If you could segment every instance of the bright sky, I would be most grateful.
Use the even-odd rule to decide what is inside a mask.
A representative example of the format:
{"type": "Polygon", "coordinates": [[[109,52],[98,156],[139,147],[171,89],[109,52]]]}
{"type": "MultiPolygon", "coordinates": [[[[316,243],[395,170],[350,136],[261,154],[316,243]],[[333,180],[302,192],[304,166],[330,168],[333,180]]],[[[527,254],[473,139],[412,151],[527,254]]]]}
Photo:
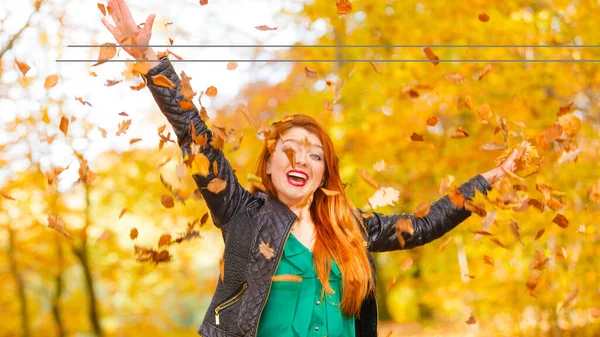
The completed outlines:
{"type": "MultiPolygon", "coordinates": [[[[97,44],[116,42],[100,21],[101,15],[95,0],[53,0],[34,17],[32,27],[42,26],[45,32],[42,37],[57,48],[42,48],[37,29],[27,29],[10,52],[3,57],[6,65],[15,58],[32,66],[26,77],[38,77],[28,92],[17,86],[2,89],[3,94],[0,98],[0,124],[11,122],[17,117],[40,116],[40,112],[48,98],[55,99],[66,98],[62,113],[55,108],[48,111],[52,124],[39,133],[52,135],[58,131],[58,123],[61,115],[87,120],[95,126],[89,136],[90,141],[83,138],[83,131],[77,121],[70,127],[68,134],[73,139],[72,147],[92,161],[98,154],[111,148],[118,150],[145,147],[153,148],[157,146],[156,127],[168,122],[158,110],[147,88],[138,92],[128,89],[134,84],[129,80],[111,87],[104,86],[106,80],[122,79],[120,74],[125,67],[125,63],[110,63],[91,68],[91,63],[56,63],[55,59],[97,59],[98,48],[68,48],[67,45],[97,44]],[[132,125],[125,136],[116,137],[117,124],[127,118],[133,119],[132,125]],[[48,91],[43,88],[43,78],[56,73],[60,78],[58,85],[48,91]],[[54,20],[43,21],[45,17],[64,10],[63,28],[54,20]],[[81,97],[92,104],[90,108],[77,102],[73,97],[81,97]],[[96,127],[108,130],[108,139],[103,139],[96,127]],[[129,145],[130,138],[143,138],[139,143],[129,145]],[[91,71],[97,72],[97,77],[88,76],[91,71]],[[130,117],[118,116],[124,110],[130,117]],[[58,39],[59,33],[65,36],[62,42],[58,39]]],[[[135,21],[141,23],[151,13],[156,13],[151,44],[169,45],[169,37],[174,38],[174,45],[193,44],[291,44],[300,41],[309,44],[325,31],[325,26],[310,27],[310,31],[280,13],[284,2],[279,0],[210,0],[208,5],[200,6],[198,0],[128,0],[135,21]],[[279,28],[274,31],[259,31],[253,27],[261,25],[279,28]],[[166,21],[174,24],[165,26],[166,21]]],[[[226,70],[226,62],[216,63],[189,62],[174,64],[178,74],[183,70],[192,77],[191,86],[199,92],[212,85],[218,88],[218,97],[202,100],[210,114],[216,107],[232,101],[239,90],[248,83],[266,79],[273,83],[284,80],[290,65],[285,63],[273,64],[240,63],[235,71],[226,70]]],[[[77,180],[77,165],[70,145],[64,142],[61,133],[51,145],[41,141],[37,135],[29,133],[28,138],[34,155],[42,164],[43,168],[72,165],[70,169],[61,174],[59,189],[66,190],[77,180]]],[[[172,48],[168,48],[186,59],[245,59],[256,57],[251,48],[172,48]]],[[[0,40],[0,47],[24,24],[31,12],[33,0],[13,1],[0,40]]],[[[7,83],[11,83],[21,76],[16,67],[4,66],[8,69],[3,76],[7,83]]],[[[29,163],[25,160],[11,160],[11,171],[27,168],[29,163]]],[[[16,158],[28,149],[24,146],[12,148],[7,155],[16,158]]],[[[302,9],[302,5],[286,2],[285,11],[297,11],[302,9]]],[[[268,48],[256,58],[269,59],[275,48],[268,48]]],[[[7,172],[0,170],[0,187],[6,184],[7,172]]],[[[0,133],[0,144],[9,141],[8,135],[0,133]]],[[[6,9],[0,8],[0,18],[6,17],[6,9]]],[[[24,127],[17,130],[20,135],[28,134],[24,127]]],[[[118,59],[130,57],[124,52],[120,52],[118,59]]]]}

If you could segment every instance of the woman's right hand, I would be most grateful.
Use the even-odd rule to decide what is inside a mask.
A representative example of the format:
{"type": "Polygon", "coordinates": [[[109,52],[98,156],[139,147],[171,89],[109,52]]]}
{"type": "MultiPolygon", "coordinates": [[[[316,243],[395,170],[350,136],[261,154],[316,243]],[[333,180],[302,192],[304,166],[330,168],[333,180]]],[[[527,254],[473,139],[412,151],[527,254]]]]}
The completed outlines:
{"type": "Polygon", "coordinates": [[[149,59],[148,55],[152,49],[148,47],[151,36],[153,22],[156,16],[155,14],[150,14],[146,20],[143,28],[139,28],[135,22],[127,5],[125,0],[108,0],[109,11],[116,26],[112,26],[104,17],[101,20],[104,25],[112,34],[119,44],[142,46],[143,47],[122,47],[125,51],[137,60],[149,59]]]}

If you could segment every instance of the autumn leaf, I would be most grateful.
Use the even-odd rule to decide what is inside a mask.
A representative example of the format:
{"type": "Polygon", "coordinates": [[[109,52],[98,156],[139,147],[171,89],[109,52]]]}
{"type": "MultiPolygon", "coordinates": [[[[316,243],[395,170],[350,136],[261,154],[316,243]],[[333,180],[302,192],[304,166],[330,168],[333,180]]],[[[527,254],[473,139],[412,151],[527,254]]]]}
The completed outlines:
{"type": "Polygon", "coordinates": [[[407,233],[411,235],[415,234],[414,233],[414,230],[411,218],[407,218],[401,217],[396,221],[395,226],[395,228],[397,233],[407,233]]]}
{"type": "Polygon", "coordinates": [[[375,208],[384,206],[388,205],[392,205],[399,200],[399,192],[393,188],[389,187],[381,187],[375,192],[373,196],[369,198],[368,203],[370,207],[375,208]]]}
{"type": "Polygon", "coordinates": [[[488,22],[490,18],[488,14],[484,13],[480,13],[478,16],[478,19],[482,22],[488,22]]]}
{"type": "Polygon", "coordinates": [[[448,194],[448,196],[452,204],[460,208],[464,207],[465,198],[458,188],[453,188],[448,194]]]}
{"type": "Polygon", "coordinates": [[[543,229],[539,230],[536,234],[536,235],[534,239],[535,242],[537,240],[544,234],[545,230],[546,229],[543,229]]]}
{"type": "Polygon", "coordinates": [[[567,113],[569,114],[564,114],[558,117],[558,123],[564,132],[568,135],[572,136],[576,134],[580,129],[581,123],[581,121],[577,116],[572,113],[567,113]]]}
{"type": "Polygon", "coordinates": [[[59,78],[58,79],[58,75],[51,75],[45,78],[44,88],[47,89],[53,88],[58,82],[59,78]]]}
{"type": "Polygon", "coordinates": [[[211,97],[215,97],[217,94],[217,88],[213,86],[209,86],[206,90],[205,92],[207,96],[211,97]]]}
{"type": "Polygon", "coordinates": [[[116,54],[116,44],[114,43],[105,43],[101,45],[98,58],[99,62],[96,63],[92,65],[92,67],[105,63],[106,60],[109,60],[113,58],[116,54]]]}
{"type": "Polygon", "coordinates": [[[261,31],[276,30],[279,28],[277,27],[272,27],[274,28],[265,25],[261,25],[259,26],[255,26],[254,28],[261,31]]]}
{"type": "Polygon", "coordinates": [[[238,64],[235,62],[228,62],[227,65],[227,70],[235,70],[237,68],[238,64]]]}
{"type": "Polygon", "coordinates": [[[555,218],[551,221],[555,223],[560,227],[563,228],[567,228],[569,222],[567,218],[561,214],[556,214],[555,218]]]}
{"type": "Polygon", "coordinates": [[[427,119],[426,124],[427,125],[432,127],[438,124],[439,120],[439,118],[437,117],[431,117],[427,119]]]}
{"type": "Polygon", "coordinates": [[[336,4],[337,10],[338,15],[343,15],[348,14],[352,11],[352,7],[350,1],[348,0],[336,0],[336,4]]]}
{"type": "Polygon", "coordinates": [[[246,105],[242,104],[239,104],[237,108],[237,112],[241,113],[245,118],[252,128],[258,129],[260,126],[259,124],[249,111],[246,105]]]}
{"type": "Polygon", "coordinates": [[[173,208],[174,206],[174,202],[173,198],[169,195],[162,195],[161,198],[161,204],[166,208],[173,208]]]}
{"type": "Polygon", "coordinates": [[[600,307],[597,307],[590,309],[590,315],[595,319],[600,318],[600,307]]]}
{"type": "Polygon", "coordinates": [[[484,260],[485,264],[487,264],[493,267],[495,267],[495,264],[494,259],[487,255],[484,255],[484,260]]]}
{"type": "Polygon", "coordinates": [[[64,221],[60,216],[54,215],[48,215],[48,227],[53,229],[71,239],[71,235],[66,230],[64,221]]]}
{"type": "Polygon", "coordinates": [[[127,208],[123,208],[120,213],[118,219],[121,219],[123,215],[127,212],[128,209],[127,208]]]}
{"type": "Polygon", "coordinates": [[[438,248],[438,251],[441,252],[446,249],[447,245],[448,246],[452,240],[452,236],[448,236],[444,241],[438,248]]]}
{"type": "Polygon", "coordinates": [[[318,73],[313,70],[312,70],[306,66],[304,68],[306,77],[312,79],[318,79],[318,73]]]}
{"type": "Polygon", "coordinates": [[[472,110],[473,105],[471,96],[470,95],[466,95],[464,101],[464,102],[466,106],[469,110],[472,110]]]}
{"type": "Polygon", "coordinates": [[[112,236],[110,231],[109,230],[105,230],[98,238],[97,241],[104,241],[108,240],[112,236]]]}
{"type": "Polygon", "coordinates": [[[442,195],[446,194],[447,191],[451,190],[451,186],[455,179],[455,177],[451,175],[447,175],[441,179],[439,191],[439,194],[442,195]]]}
{"type": "Polygon", "coordinates": [[[482,144],[479,148],[484,151],[493,151],[502,150],[506,148],[506,146],[507,145],[494,142],[487,142],[489,143],[482,144]]]}
{"type": "Polygon", "coordinates": [[[168,78],[163,75],[155,75],[151,77],[154,84],[161,87],[172,88],[176,88],[176,85],[169,80],[168,78]]]}
{"type": "Polygon", "coordinates": [[[490,64],[486,64],[483,69],[478,78],[479,81],[481,81],[485,75],[487,75],[492,69],[492,65],[490,64]]]}
{"type": "Polygon", "coordinates": [[[493,114],[489,105],[488,104],[484,104],[479,108],[478,112],[479,116],[481,119],[483,123],[487,124],[489,121],[489,120],[493,115],[493,114]]]}
{"type": "Polygon", "coordinates": [[[429,47],[425,47],[423,50],[423,52],[427,58],[427,59],[431,60],[433,65],[436,66],[439,64],[439,58],[429,47]]]}
{"type": "Polygon", "coordinates": [[[521,237],[519,223],[514,220],[510,219],[511,232],[520,243],[523,244],[521,237]]]}
{"type": "Polygon", "coordinates": [[[410,257],[409,257],[402,263],[401,268],[403,271],[407,271],[413,264],[413,259],[410,257]]]}
{"type": "Polygon", "coordinates": [[[11,200],[16,200],[7,193],[1,190],[0,191],[0,195],[6,199],[11,200]]]}
{"type": "Polygon", "coordinates": [[[534,253],[534,258],[530,265],[529,264],[529,268],[533,270],[537,270],[541,271],[544,270],[549,260],[550,259],[546,257],[544,252],[542,251],[544,250],[536,250],[534,253]]]}
{"type": "Polygon", "coordinates": [[[166,245],[170,245],[172,241],[172,236],[169,234],[165,234],[161,235],[158,242],[158,246],[159,248],[166,245]]]}
{"type": "Polygon", "coordinates": [[[118,126],[118,129],[116,133],[116,136],[120,136],[122,134],[126,134],[126,133],[128,129],[131,124],[132,120],[130,119],[126,119],[128,120],[121,121],[118,126]]]}
{"type": "Polygon", "coordinates": [[[413,133],[410,137],[411,140],[414,141],[424,141],[424,139],[423,135],[418,134],[414,132],[413,133]]]}
{"type": "Polygon", "coordinates": [[[302,277],[298,275],[290,274],[282,274],[280,275],[273,275],[272,277],[272,281],[275,282],[302,282],[302,277]]]}
{"type": "Polygon", "coordinates": [[[358,171],[357,171],[360,177],[361,178],[367,183],[371,186],[375,188],[375,189],[379,189],[379,185],[371,175],[366,170],[362,169],[358,169],[358,171]]]}
{"type": "Polygon", "coordinates": [[[205,177],[209,174],[209,170],[210,164],[209,159],[202,153],[198,153],[194,156],[193,160],[193,164],[196,170],[192,170],[192,174],[198,174],[205,177]]]}
{"type": "Polygon", "coordinates": [[[141,138],[132,138],[129,143],[131,145],[142,140],[141,138]]]}
{"type": "Polygon", "coordinates": [[[106,139],[107,131],[104,129],[100,127],[98,127],[98,129],[101,133],[102,137],[106,139]]]}
{"type": "Polygon", "coordinates": [[[226,181],[223,180],[218,178],[215,178],[209,182],[207,186],[207,189],[211,192],[215,194],[217,194],[225,189],[227,185],[226,181]]]}
{"type": "Polygon", "coordinates": [[[181,109],[185,111],[190,110],[196,109],[195,108],[194,104],[190,101],[186,100],[182,100],[181,102],[180,100],[178,104],[181,109]]]}
{"type": "Polygon", "coordinates": [[[467,138],[469,135],[462,127],[458,127],[450,133],[450,137],[454,139],[467,138]]]}
{"type": "Polygon", "coordinates": [[[565,248],[563,247],[558,247],[555,252],[556,257],[561,259],[566,260],[567,256],[567,253],[565,248]]]}
{"type": "Polygon", "coordinates": [[[386,164],[384,160],[380,160],[373,165],[373,169],[377,172],[383,172],[386,168],[386,164]]]}
{"type": "Polygon", "coordinates": [[[563,303],[560,307],[559,310],[561,310],[566,307],[567,307],[574,301],[578,294],[578,288],[576,288],[569,294],[563,303]]]}
{"type": "Polygon", "coordinates": [[[81,103],[83,105],[93,106],[89,103],[90,102],[85,101],[80,97],[75,97],[75,99],[81,103]]]}
{"type": "Polygon", "coordinates": [[[97,6],[98,8],[101,12],[103,16],[106,16],[106,10],[104,4],[98,3],[97,2],[97,6]]]}
{"type": "Polygon", "coordinates": [[[449,74],[445,75],[445,78],[449,80],[451,83],[458,84],[462,84],[464,81],[465,80],[463,76],[457,73],[453,74],[449,74]]]}
{"type": "Polygon", "coordinates": [[[490,240],[491,241],[497,245],[505,249],[508,249],[508,246],[503,243],[496,237],[491,237],[490,240]]]}
{"type": "Polygon", "coordinates": [[[69,120],[63,116],[62,115],[59,128],[66,137],[68,129],[69,125],[69,120]]]}
{"type": "Polygon", "coordinates": [[[144,82],[146,81],[142,82],[138,85],[134,86],[130,86],[130,89],[133,90],[138,91],[146,87],[146,82],[144,82]]]}
{"type": "Polygon", "coordinates": [[[388,284],[386,287],[386,293],[387,293],[392,289],[396,282],[396,275],[394,275],[392,279],[388,284]]]}
{"type": "Polygon", "coordinates": [[[275,255],[273,248],[270,247],[268,243],[265,243],[261,241],[259,245],[259,252],[268,260],[272,259],[275,255]]]}
{"type": "MultiPolygon", "coordinates": [[[[182,71],[180,75],[181,80],[180,81],[181,85],[180,94],[186,99],[184,100],[190,101],[190,104],[196,94],[193,90],[190,82],[192,78],[186,75],[184,71],[182,71]]],[[[185,109],[188,110],[190,109],[185,109]]]]}
{"type": "Polygon", "coordinates": [[[477,322],[476,318],[474,316],[472,312],[471,314],[467,321],[466,320],[466,324],[471,325],[476,324],[477,322]]]}
{"type": "Polygon", "coordinates": [[[416,217],[424,217],[429,213],[431,204],[428,202],[423,202],[417,206],[414,213],[416,217]]]}
{"type": "Polygon", "coordinates": [[[26,63],[20,62],[19,61],[15,59],[15,63],[20,71],[24,77],[29,70],[30,70],[30,65],[29,67],[26,63]]]}
{"type": "Polygon", "coordinates": [[[379,66],[376,62],[371,61],[369,62],[373,69],[377,74],[382,74],[382,72],[379,66]]]}
{"type": "Polygon", "coordinates": [[[151,63],[149,62],[135,62],[131,70],[133,75],[146,75],[150,69],[151,67],[151,63]]]}

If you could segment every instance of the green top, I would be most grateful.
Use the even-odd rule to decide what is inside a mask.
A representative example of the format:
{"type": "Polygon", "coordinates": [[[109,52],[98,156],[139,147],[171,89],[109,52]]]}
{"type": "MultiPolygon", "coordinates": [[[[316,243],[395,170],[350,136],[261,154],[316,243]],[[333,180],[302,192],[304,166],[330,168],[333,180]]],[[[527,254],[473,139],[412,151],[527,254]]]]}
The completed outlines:
{"type": "Polygon", "coordinates": [[[341,273],[337,264],[333,261],[329,281],[335,294],[326,294],[324,299],[320,299],[322,287],[314,269],[312,253],[291,233],[285,245],[283,255],[275,275],[297,275],[302,278],[302,282],[276,281],[272,282],[271,290],[259,324],[258,337],[269,337],[273,336],[284,337],[339,337],[355,337],[355,325],[354,318],[348,318],[343,315],[340,307],[342,286],[341,273]]]}

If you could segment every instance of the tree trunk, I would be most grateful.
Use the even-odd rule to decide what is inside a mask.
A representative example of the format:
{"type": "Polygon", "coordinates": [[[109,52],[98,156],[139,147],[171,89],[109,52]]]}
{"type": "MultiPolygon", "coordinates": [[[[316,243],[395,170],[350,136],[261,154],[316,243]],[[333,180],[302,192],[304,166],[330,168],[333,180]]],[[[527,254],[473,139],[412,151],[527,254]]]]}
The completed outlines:
{"type": "MultiPolygon", "coordinates": [[[[386,300],[387,296],[386,291],[386,284],[379,279],[376,283],[376,297],[378,305],[379,321],[387,321],[391,319],[391,316],[387,307],[386,300]]],[[[373,257],[374,263],[376,270],[379,270],[380,264],[378,258],[379,254],[374,254],[373,257]]]]}
{"type": "Polygon", "coordinates": [[[55,279],[55,285],[56,289],[52,301],[52,312],[56,325],[57,333],[57,337],[64,337],[65,335],[64,328],[61,321],[60,308],[60,299],[62,295],[62,284],[63,262],[63,253],[61,248],[60,241],[57,235],[55,241],[57,251],[58,265],[58,271],[57,275],[55,279]]]}
{"type": "Polygon", "coordinates": [[[9,258],[10,270],[16,282],[17,291],[17,295],[20,303],[21,318],[21,328],[23,333],[22,336],[25,337],[30,337],[28,314],[24,283],[22,277],[17,268],[16,264],[14,236],[14,233],[9,224],[8,228],[9,240],[8,254],[9,258]]]}

